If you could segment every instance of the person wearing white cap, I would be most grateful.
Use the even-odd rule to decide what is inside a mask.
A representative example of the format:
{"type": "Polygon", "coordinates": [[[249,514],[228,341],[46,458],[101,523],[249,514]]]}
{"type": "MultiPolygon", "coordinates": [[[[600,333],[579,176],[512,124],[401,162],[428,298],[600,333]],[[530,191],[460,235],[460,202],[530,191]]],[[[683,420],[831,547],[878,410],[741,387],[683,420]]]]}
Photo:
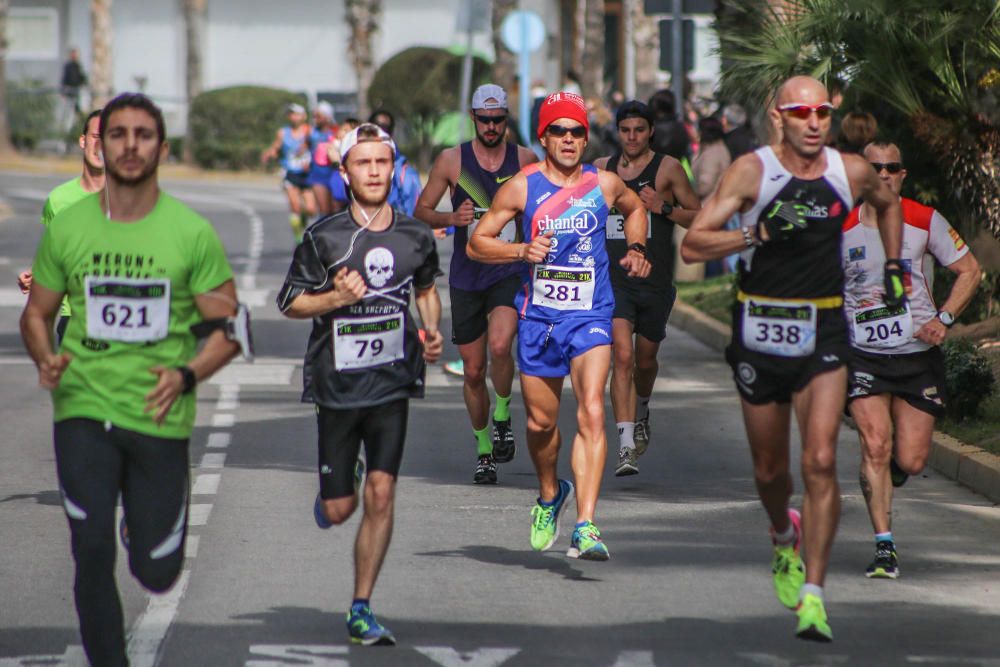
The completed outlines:
{"type": "MultiPolygon", "coordinates": [[[[449,274],[452,315],[452,342],[457,345],[464,365],[464,399],[471,419],[478,457],[474,477],[475,484],[496,484],[498,464],[510,461],[516,452],[509,410],[514,371],[512,343],[518,325],[514,297],[521,284],[517,265],[487,265],[469,259],[466,253],[468,240],[483,213],[488,210],[495,192],[524,166],[538,159],[530,149],[508,143],[505,138],[508,118],[507,97],[503,88],[493,83],[479,86],[473,93],[470,113],[475,127],[475,139],[441,152],[431,169],[427,183],[417,203],[414,215],[437,230],[455,226],[454,247],[449,274]],[[492,434],[489,421],[490,400],[486,382],[487,366],[496,392],[496,404],[492,417],[492,434]],[[452,212],[440,212],[436,209],[446,190],[450,192],[452,212]]],[[[516,224],[512,219],[505,229],[507,241],[515,241],[516,224]]]]}
{"type": "Polygon", "coordinates": [[[309,170],[311,159],[309,144],[311,129],[307,122],[306,110],[301,104],[291,103],[286,106],[289,124],[277,130],[274,141],[261,155],[262,164],[274,159],[279,160],[283,173],[282,184],[288,200],[289,212],[289,220],[296,242],[300,242],[309,218],[316,214],[316,201],[309,182],[309,170]]]}
{"type": "Polygon", "coordinates": [[[311,162],[308,180],[316,200],[317,212],[321,217],[341,210],[342,206],[332,198],[330,187],[330,179],[336,169],[331,162],[329,152],[331,145],[336,139],[338,128],[334,121],[334,112],[333,107],[328,101],[320,101],[316,106],[313,112],[314,124],[310,134],[310,142],[311,162]]]}
{"type": "Polygon", "coordinates": [[[441,274],[432,230],[387,204],[396,147],[387,133],[366,122],[345,136],[341,143],[341,170],[353,196],[346,211],[321,219],[305,231],[303,242],[298,246],[276,304],[287,317],[313,320],[305,361],[303,401],[316,404],[319,448],[319,491],[312,511],[318,527],[325,529],[346,522],[358,506],[358,492],[364,471],[357,456],[364,442],[368,472],[364,488],[364,509],[355,544],[354,598],[346,622],[351,642],[367,645],[394,645],[395,637],[373,614],[369,601],[392,535],[395,488],[405,442],[409,399],[424,396],[425,363],[435,361],[441,355],[442,339],[439,329],[441,306],[434,279],[441,274]],[[412,290],[424,333],[423,338],[409,309],[412,290]]]}

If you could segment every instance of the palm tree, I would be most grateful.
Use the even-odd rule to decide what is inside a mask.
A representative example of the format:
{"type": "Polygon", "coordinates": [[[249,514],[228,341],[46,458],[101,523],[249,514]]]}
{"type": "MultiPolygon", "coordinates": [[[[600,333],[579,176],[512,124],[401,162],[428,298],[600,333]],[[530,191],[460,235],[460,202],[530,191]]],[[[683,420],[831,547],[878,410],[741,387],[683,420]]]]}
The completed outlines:
{"type": "Polygon", "coordinates": [[[15,152],[10,139],[10,130],[7,111],[6,65],[7,39],[7,20],[9,5],[9,0],[0,0],[0,155],[15,152]]]}
{"type": "Polygon", "coordinates": [[[659,28],[658,23],[645,14],[644,3],[638,0],[631,2],[635,63],[636,98],[642,100],[648,99],[658,87],[657,76],[659,69],[659,55],[660,51],[659,28]]]}
{"type": "MultiPolygon", "coordinates": [[[[203,78],[202,57],[207,9],[207,0],[184,0],[183,8],[185,32],[186,58],[186,95],[188,110],[196,97],[203,91],[203,78]]],[[[193,164],[193,140],[190,121],[188,122],[183,151],[183,159],[185,163],[193,164]]]]}
{"type": "Polygon", "coordinates": [[[604,37],[605,25],[605,11],[604,0],[577,0],[586,6],[583,15],[583,42],[581,56],[581,69],[576,70],[580,77],[580,82],[584,97],[589,98],[603,98],[605,84],[604,75],[604,57],[605,41],[604,37]]]}
{"type": "Polygon", "coordinates": [[[92,108],[103,107],[111,98],[113,87],[112,32],[112,23],[111,12],[113,0],[91,0],[91,36],[92,60],[90,81],[91,87],[92,108]]]}
{"type": "Polygon", "coordinates": [[[724,70],[721,84],[724,97],[763,106],[769,102],[778,84],[790,75],[806,73],[830,83],[836,80],[848,83],[849,98],[860,108],[879,109],[889,131],[908,128],[914,153],[931,152],[935,165],[935,181],[950,184],[949,200],[963,218],[978,221],[1000,239],[1000,111],[997,92],[1000,79],[1000,4],[992,0],[784,0],[780,9],[770,7],[762,1],[726,0],[731,10],[741,13],[741,19],[720,30],[721,53],[731,66],[724,70]]]}
{"type": "Polygon", "coordinates": [[[356,73],[358,85],[358,116],[365,119],[368,115],[367,93],[375,73],[372,39],[373,35],[378,29],[382,6],[381,0],[345,0],[346,19],[351,31],[351,37],[348,47],[348,54],[356,73]]]}

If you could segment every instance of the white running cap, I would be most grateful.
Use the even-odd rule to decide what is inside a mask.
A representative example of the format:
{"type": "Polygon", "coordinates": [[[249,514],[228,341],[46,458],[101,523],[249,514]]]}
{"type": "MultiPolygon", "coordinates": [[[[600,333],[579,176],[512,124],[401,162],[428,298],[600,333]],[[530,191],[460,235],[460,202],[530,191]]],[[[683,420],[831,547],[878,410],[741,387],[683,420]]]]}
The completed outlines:
{"type": "Polygon", "coordinates": [[[478,87],[474,92],[472,96],[471,109],[507,109],[508,105],[506,92],[501,86],[494,84],[485,84],[478,87]]]}
{"type": "Polygon", "coordinates": [[[341,162],[345,164],[349,150],[359,143],[359,131],[363,131],[367,133],[373,130],[377,133],[377,139],[363,139],[362,142],[369,141],[378,141],[391,147],[394,159],[397,153],[396,146],[389,134],[373,123],[364,123],[348,133],[340,142],[340,148],[341,162]]]}
{"type": "Polygon", "coordinates": [[[286,108],[286,113],[306,113],[306,109],[300,104],[296,103],[289,103],[286,108]]]}
{"type": "Polygon", "coordinates": [[[314,112],[322,114],[330,119],[334,119],[334,110],[333,105],[326,101],[321,101],[315,106],[314,112]]]}

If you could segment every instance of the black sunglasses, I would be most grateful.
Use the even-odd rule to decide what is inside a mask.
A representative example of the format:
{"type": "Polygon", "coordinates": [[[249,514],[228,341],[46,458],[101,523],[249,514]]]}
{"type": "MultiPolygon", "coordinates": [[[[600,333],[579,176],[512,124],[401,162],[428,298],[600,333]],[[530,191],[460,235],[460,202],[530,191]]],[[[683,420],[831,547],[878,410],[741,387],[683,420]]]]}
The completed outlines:
{"type": "Polygon", "coordinates": [[[499,125],[507,121],[507,115],[490,116],[475,114],[475,119],[479,122],[485,125],[494,124],[499,125]]]}
{"type": "Polygon", "coordinates": [[[582,125],[571,128],[555,124],[551,124],[546,128],[546,133],[553,137],[558,138],[564,137],[566,134],[570,134],[574,138],[584,138],[587,133],[587,129],[582,125]]]}
{"type": "Polygon", "coordinates": [[[879,173],[884,169],[891,174],[898,174],[903,168],[902,162],[892,162],[886,163],[872,162],[870,163],[877,173],[879,173]]]}

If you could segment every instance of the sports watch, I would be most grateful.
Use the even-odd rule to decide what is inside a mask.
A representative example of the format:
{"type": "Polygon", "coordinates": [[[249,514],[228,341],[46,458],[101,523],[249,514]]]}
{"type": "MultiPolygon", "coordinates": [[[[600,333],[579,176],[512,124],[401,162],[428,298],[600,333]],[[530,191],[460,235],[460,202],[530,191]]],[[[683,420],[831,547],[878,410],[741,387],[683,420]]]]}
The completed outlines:
{"type": "Polygon", "coordinates": [[[627,250],[635,251],[639,253],[645,257],[646,255],[646,247],[644,244],[636,242],[631,244],[627,248],[627,250]]]}
{"type": "Polygon", "coordinates": [[[197,383],[197,379],[195,374],[191,368],[187,366],[180,366],[175,368],[182,374],[183,383],[182,394],[188,394],[193,391],[197,383]]]}
{"type": "Polygon", "coordinates": [[[660,210],[660,214],[664,217],[669,217],[671,214],[674,208],[671,204],[664,202],[660,210]]]}
{"type": "Polygon", "coordinates": [[[936,317],[945,327],[949,328],[953,326],[955,322],[955,318],[954,315],[946,311],[942,310],[937,313],[936,317]]]}

